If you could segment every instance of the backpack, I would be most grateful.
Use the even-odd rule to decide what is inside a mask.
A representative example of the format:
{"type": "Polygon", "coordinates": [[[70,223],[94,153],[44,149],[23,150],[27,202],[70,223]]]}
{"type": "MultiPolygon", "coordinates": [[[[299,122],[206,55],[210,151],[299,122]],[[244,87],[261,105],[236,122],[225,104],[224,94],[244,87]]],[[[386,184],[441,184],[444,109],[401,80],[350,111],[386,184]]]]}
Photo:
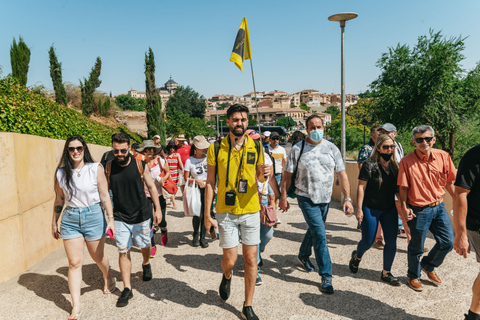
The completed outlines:
{"type": "MultiPolygon", "coordinates": [[[[108,183],[108,186],[110,190],[110,178],[112,162],[114,160],[111,160],[106,163],[105,172],[108,183]]],[[[144,175],[143,177],[144,172],[144,168],[142,165],[142,161],[138,159],[134,159],[136,160],[137,167],[139,172],[141,176],[142,182],[144,182],[144,175]]]]}

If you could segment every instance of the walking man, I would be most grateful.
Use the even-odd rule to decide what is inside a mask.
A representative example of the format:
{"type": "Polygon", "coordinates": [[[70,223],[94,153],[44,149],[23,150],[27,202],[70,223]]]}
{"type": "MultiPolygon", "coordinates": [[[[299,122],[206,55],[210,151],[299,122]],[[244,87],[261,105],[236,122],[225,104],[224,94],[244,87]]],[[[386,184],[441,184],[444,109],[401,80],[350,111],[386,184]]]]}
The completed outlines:
{"type": "Polygon", "coordinates": [[[287,195],[291,183],[295,184],[295,191],[298,202],[308,226],[308,228],[300,248],[298,259],[307,271],[314,271],[315,269],[309,258],[313,247],[320,275],[322,279],[320,291],[330,294],[334,293],[332,282],[332,264],[328,249],[325,228],[325,223],[331,199],[335,171],[337,174],[342,192],[345,197],[342,207],[345,214],[354,214],[350,190],[350,186],[341,154],[336,146],[323,138],[324,127],[322,118],[315,113],[307,118],[306,122],[308,138],[293,146],[288,157],[281,188],[280,210],[288,210],[287,195]],[[292,182],[292,175],[296,170],[296,179],[292,182]]]}
{"type": "Polygon", "coordinates": [[[248,124],[248,107],[236,103],[227,110],[227,125],[231,128],[228,136],[219,142],[210,145],[207,155],[207,181],[205,189],[205,226],[207,230],[218,225],[220,246],[223,250],[223,257],[221,263],[223,275],[219,290],[220,297],[225,301],[229,298],[232,273],[238,255],[239,233],[241,233],[242,247],[245,269],[244,277],[245,285],[245,300],[242,311],[242,316],[246,319],[258,319],[252,308],[252,304],[257,272],[257,246],[260,242],[260,205],[256,181],[265,182],[265,176],[269,176],[271,172],[270,167],[264,164],[264,151],[260,144],[244,134],[248,124]],[[216,222],[211,216],[210,211],[216,182],[218,187],[216,207],[216,222]]]}
{"type": "Polygon", "coordinates": [[[132,238],[140,249],[143,257],[142,267],[143,271],[143,281],[149,281],[153,278],[149,261],[151,248],[151,234],[150,229],[152,212],[149,208],[144,189],[144,181],[149,191],[156,210],[153,215],[154,225],[158,225],[162,218],[157,190],[145,162],[133,158],[130,152],[130,138],[124,133],[117,133],[112,136],[112,148],[115,159],[106,163],[106,174],[113,197],[115,226],[117,231],[115,238],[119,253],[119,266],[124,285],[124,289],[117,302],[117,307],[124,307],[133,296],[131,285],[131,261],[130,250],[132,246],[132,238]]]}
{"type": "MultiPolygon", "coordinates": [[[[285,149],[279,145],[280,136],[278,132],[272,132],[270,136],[270,143],[268,146],[268,150],[274,161],[273,165],[274,171],[274,175],[277,182],[278,187],[280,188],[282,178],[282,174],[285,166],[287,157],[285,149]]],[[[276,211],[277,203],[277,198],[274,193],[272,187],[268,186],[269,192],[269,202],[272,203],[273,207],[276,211]]],[[[281,222],[277,215],[277,224],[280,224],[281,222]]]]}
{"type": "Polygon", "coordinates": [[[456,169],[448,153],[441,150],[432,148],[436,140],[433,127],[426,125],[421,125],[412,130],[413,143],[417,149],[404,157],[400,163],[397,183],[399,187],[400,203],[403,220],[407,222],[411,236],[407,251],[408,265],[408,284],[414,291],[422,291],[423,287],[419,279],[423,270],[432,283],[438,286],[443,282],[434,270],[442,264],[446,255],[452,250],[454,237],[451,223],[442,198],[446,189],[453,198],[455,196],[454,183],[456,175],[456,169]],[[420,259],[424,251],[424,243],[429,229],[435,237],[436,243],[427,256],[420,259]]]}
{"type": "MultiPolygon", "coordinates": [[[[480,262],[480,163],[480,144],[471,149],[465,154],[460,162],[455,183],[455,190],[456,196],[454,203],[454,221],[455,229],[454,250],[459,254],[466,258],[472,246],[476,254],[477,262],[480,262]]],[[[473,294],[469,312],[465,316],[465,320],[480,320],[480,273],[475,280],[472,288],[473,294]]]]}

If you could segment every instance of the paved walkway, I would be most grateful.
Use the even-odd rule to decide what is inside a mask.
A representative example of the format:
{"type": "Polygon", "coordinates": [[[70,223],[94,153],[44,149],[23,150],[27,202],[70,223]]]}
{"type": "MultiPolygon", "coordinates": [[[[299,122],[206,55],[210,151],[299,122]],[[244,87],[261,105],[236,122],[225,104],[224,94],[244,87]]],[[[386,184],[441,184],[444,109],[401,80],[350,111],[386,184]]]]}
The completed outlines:
{"type": "MultiPolygon", "coordinates": [[[[354,275],[349,272],[348,265],[350,254],[360,238],[354,217],[345,217],[338,209],[338,203],[332,203],[327,222],[327,231],[330,239],[329,248],[333,263],[335,295],[325,295],[319,292],[320,276],[316,273],[306,273],[300,267],[296,257],[306,226],[298,206],[294,205],[289,213],[280,215],[282,222],[277,229],[263,256],[264,262],[263,285],[256,288],[254,300],[254,310],[261,319],[462,319],[468,309],[471,295],[471,285],[479,269],[473,254],[464,259],[452,251],[438,272],[445,284],[438,288],[423,280],[425,290],[420,293],[415,292],[404,284],[400,287],[392,287],[379,281],[382,264],[382,251],[372,248],[364,257],[358,273],[354,275]]],[[[101,273],[86,252],[82,292],[82,319],[239,319],[243,300],[243,262],[240,256],[234,271],[231,298],[225,303],[218,297],[218,288],[221,278],[221,250],[215,240],[207,249],[191,247],[191,219],[184,217],[182,209],[174,210],[168,207],[169,244],[165,247],[160,247],[156,258],[151,261],[154,278],[151,282],[141,282],[141,258],[139,250],[133,250],[133,287],[134,297],[126,308],[114,307],[120,291],[107,295],[102,295],[101,273]]],[[[0,285],[0,319],[66,319],[71,309],[67,280],[68,265],[64,250],[60,248],[28,271],[0,285]]],[[[406,240],[398,239],[398,249],[392,272],[406,282],[406,240]]],[[[109,239],[106,249],[119,289],[123,289],[118,266],[118,254],[113,242],[109,239]]],[[[431,248],[434,242],[430,237],[425,244],[431,248]]]]}

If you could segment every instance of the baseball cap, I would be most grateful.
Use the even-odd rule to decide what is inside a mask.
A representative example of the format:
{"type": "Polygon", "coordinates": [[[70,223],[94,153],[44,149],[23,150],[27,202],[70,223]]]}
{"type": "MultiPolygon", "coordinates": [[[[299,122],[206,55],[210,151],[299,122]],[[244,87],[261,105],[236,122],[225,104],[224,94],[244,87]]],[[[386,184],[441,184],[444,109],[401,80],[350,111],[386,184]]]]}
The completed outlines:
{"type": "Polygon", "coordinates": [[[381,128],[382,129],[388,132],[397,132],[397,130],[395,126],[393,124],[389,123],[386,123],[382,125],[381,128]]]}
{"type": "Polygon", "coordinates": [[[270,136],[271,138],[275,137],[279,137],[279,133],[277,132],[272,132],[270,136]]]}

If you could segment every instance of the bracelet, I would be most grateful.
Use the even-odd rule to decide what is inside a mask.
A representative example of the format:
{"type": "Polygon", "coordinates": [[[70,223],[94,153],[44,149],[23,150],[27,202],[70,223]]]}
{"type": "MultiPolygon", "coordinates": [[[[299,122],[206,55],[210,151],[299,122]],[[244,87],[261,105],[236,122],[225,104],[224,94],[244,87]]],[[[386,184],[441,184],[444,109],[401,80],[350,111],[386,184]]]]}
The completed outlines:
{"type": "Polygon", "coordinates": [[[114,215],[109,215],[108,218],[114,218],[114,215]]]}
{"type": "Polygon", "coordinates": [[[352,199],[350,198],[345,198],[344,201],[345,203],[347,201],[352,202],[352,199]]]}

